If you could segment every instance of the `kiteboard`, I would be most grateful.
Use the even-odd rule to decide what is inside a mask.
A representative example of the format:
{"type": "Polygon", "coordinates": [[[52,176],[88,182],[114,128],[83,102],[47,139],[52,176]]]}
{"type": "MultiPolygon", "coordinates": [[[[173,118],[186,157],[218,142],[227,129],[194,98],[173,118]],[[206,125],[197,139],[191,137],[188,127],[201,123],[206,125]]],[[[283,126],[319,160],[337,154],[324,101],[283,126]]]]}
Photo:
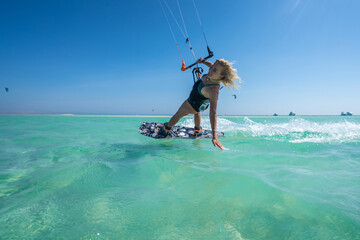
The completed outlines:
{"type": "MultiPolygon", "coordinates": [[[[203,134],[201,136],[197,137],[196,137],[194,132],[194,128],[185,127],[181,126],[173,126],[168,135],[168,136],[164,137],[164,136],[158,134],[159,130],[163,127],[163,123],[149,122],[143,122],[140,126],[138,132],[143,135],[154,138],[158,139],[161,138],[185,138],[196,139],[207,138],[211,138],[213,137],[212,132],[211,130],[204,130],[203,134]]],[[[220,137],[224,137],[224,133],[222,132],[217,132],[217,136],[220,137]]]]}

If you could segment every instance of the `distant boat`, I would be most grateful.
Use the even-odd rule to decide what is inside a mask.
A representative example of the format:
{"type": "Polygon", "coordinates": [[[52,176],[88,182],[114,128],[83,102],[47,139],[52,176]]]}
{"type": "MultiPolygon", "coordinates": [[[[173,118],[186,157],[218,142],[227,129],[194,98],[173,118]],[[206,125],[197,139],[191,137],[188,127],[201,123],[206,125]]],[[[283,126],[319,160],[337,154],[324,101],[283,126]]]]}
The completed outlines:
{"type": "Polygon", "coordinates": [[[278,116],[277,112],[276,114],[275,112],[273,116],[278,116]]]}
{"type": "Polygon", "coordinates": [[[290,116],[294,116],[297,115],[293,112],[290,112],[289,115],[290,116]]]}
{"type": "Polygon", "coordinates": [[[352,116],[353,115],[352,112],[348,112],[344,113],[346,112],[341,112],[341,116],[352,116]]]}

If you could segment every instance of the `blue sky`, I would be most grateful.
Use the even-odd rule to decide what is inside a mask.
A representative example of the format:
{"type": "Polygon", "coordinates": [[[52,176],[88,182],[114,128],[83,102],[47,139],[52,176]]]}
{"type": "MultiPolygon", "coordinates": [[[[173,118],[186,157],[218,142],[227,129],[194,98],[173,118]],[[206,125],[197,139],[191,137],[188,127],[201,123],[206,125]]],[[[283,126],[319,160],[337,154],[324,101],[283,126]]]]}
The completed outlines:
{"type": "MultiPolygon", "coordinates": [[[[32,1],[0,0],[0,113],[64,113],[87,114],[173,114],[188,96],[193,83],[191,72],[180,72],[181,60],[158,0],[123,1],[76,1],[72,0],[32,1]],[[5,87],[9,87],[9,92],[5,92],[5,87]]],[[[356,0],[230,0],[219,1],[207,0],[196,0],[199,12],[209,44],[215,55],[213,59],[222,58],[232,61],[244,83],[239,91],[222,89],[218,105],[218,114],[248,115],[287,114],[292,111],[300,115],[315,114],[338,114],[342,111],[351,111],[355,114],[360,114],[360,39],[359,16],[360,1],[356,0]],[[232,96],[235,92],[238,96],[236,101],[232,96]]],[[[197,57],[205,57],[206,48],[191,0],[180,0],[185,21],[197,57]]],[[[177,27],[172,25],[186,63],[192,63],[193,59],[177,27]]],[[[180,21],[175,0],[167,0],[174,13],[180,21]]]]}

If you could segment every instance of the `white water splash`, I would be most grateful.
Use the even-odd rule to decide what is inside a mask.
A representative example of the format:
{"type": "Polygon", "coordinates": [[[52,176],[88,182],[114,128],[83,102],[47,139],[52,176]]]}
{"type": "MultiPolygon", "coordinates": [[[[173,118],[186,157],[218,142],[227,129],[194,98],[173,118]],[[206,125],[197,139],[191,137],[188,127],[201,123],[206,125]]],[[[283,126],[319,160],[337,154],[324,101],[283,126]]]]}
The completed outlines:
{"type": "MultiPolygon", "coordinates": [[[[263,137],[268,139],[298,143],[310,142],[315,143],[332,143],[355,142],[360,142],[360,123],[351,122],[342,119],[336,122],[318,122],[307,120],[301,118],[291,119],[285,122],[272,122],[270,123],[266,122],[262,123],[253,121],[249,117],[245,117],[240,119],[241,123],[233,122],[229,120],[221,118],[217,118],[217,127],[218,131],[226,132],[226,136],[234,137],[238,136],[263,137]]],[[[206,129],[211,129],[210,121],[209,117],[202,117],[202,126],[206,129]]],[[[193,119],[184,119],[181,124],[182,126],[193,127],[194,123],[193,119]]]]}

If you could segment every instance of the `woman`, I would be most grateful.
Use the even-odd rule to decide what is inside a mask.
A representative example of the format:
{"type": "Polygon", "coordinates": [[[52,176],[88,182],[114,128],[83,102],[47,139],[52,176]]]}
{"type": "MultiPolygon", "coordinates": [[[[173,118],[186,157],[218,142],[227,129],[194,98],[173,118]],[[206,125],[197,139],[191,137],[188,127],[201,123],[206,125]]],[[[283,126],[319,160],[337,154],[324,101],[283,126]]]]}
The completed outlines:
{"type": "Polygon", "coordinates": [[[230,85],[237,89],[237,83],[241,79],[237,76],[236,69],[232,68],[230,63],[223,59],[216,60],[214,64],[201,58],[196,63],[202,63],[209,67],[209,71],[208,74],[204,74],[201,79],[196,82],[195,83],[188,99],[182,104],[177,112],[160,130],[158,134],[165,136],[167,136],[172,127],[183,117],[189,114],[194,114],[195,130],[195,136],[201,136],[203,131],[201,127],[201,116],[200,112],[206,110],[210,104],[210,119],[213,137],[212,142],[215,147],[219,147],[220,149],[224,149],[223,145],[219,141],[216,134],[217,128],[217,104],[220,87],[220,83],[223,83],[227,87],[230,85]]]}

